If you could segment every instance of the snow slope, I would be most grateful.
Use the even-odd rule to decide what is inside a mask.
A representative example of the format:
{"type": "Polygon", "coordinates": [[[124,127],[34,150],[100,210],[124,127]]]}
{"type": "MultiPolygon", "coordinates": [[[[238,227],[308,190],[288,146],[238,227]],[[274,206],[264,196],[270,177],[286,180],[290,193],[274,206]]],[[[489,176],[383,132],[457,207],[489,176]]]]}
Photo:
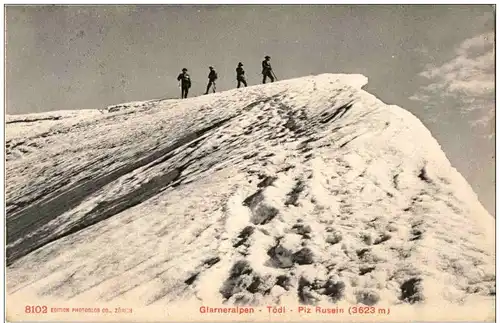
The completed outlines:
{"type": "MultiPolygon", "coordinates": [[[[123,104],[103,110],[69,111],[7,117],[6,133],[7,277],[7,308],[13,317],[20,317],[26,299],[53,304],[131,304],[145,317],[141,310],[161,306],[177,314],[177,304],[228,306],[232,304],[253,306],[306,304],[327,306],[361,304],[391,308],[392,318],[431,319],[492,319],[494,315],[495,274],[494,267],[494,219],[487,213],[464,178],[452,167],[435,139],[415,116],[396,106],[387,105],[361,89],[368,80],[362,75],[323,74],[181,100],[161,100],[123,104]]],[[[201,316],[194,309],[190,315],[178,313],[181,320],[230,319],[226,316],[201,316]]],[[[276,319],[300,319],[292,312],[276,319]]],[[[241,320],[260,320],[260,316],[239,317],[241,320]]]]}

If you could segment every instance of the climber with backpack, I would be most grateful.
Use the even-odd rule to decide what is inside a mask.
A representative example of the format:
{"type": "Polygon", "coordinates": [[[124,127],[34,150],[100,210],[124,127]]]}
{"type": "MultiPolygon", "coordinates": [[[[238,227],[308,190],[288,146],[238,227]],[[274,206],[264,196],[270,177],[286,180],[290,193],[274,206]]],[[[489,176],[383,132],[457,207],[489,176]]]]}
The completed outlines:
{"type": "Polygon", "coordinates": [[[237,88],[240,88],[242,82],[244,86],[247,87],[247,85],[245,77],[245,72],[243,68],[242,67],[243,65],[240,61],[236,70],[237,86],[237,88]]]}
{"type": "Polygon", "coordinates": [[[188,93],[191,86],[191,82],[189,74],[186,72],[188,71],[187,68],[183,68],[182,71],[182,73],[178,75],[177,80],[181,82],[181,91],[182,99],[187,98],[188,93]]]}
{"type": "Polygon", "coordinates": [[[210,71],[208,76],[209,82],[207,86],[205,94],[208,94],[211,86],[213,89],[213,93],[217,92],[216,91],[216,85],[215,81],[216,81],[218,77],[217,73],[213,67],[214,66],[209,66],[209,69],[210,71]]]}
{"type": "Polygon", "coordinates": [[[271,57],[269,56],[265,56],[265,60],[263,61],[262,62],[262,66],[263,82],[261,83],[265,84],[266,82],[266,78],[269,77],[269,79],[272,81],[270,82],[274,82],[274,73],[271,66],[270,61],[271,57]]]}

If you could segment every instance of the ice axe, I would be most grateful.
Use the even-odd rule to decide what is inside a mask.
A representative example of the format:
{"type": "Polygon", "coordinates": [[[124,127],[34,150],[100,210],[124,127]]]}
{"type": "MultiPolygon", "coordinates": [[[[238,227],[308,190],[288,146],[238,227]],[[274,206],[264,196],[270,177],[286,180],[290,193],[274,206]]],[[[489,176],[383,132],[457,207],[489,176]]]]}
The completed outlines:
{"type": "Polygon", "coordinates": [[[272,69],[271,71],[273,75],[276,80],[277,82],[278,80],[278,79],[276,75],[272,69]]]}

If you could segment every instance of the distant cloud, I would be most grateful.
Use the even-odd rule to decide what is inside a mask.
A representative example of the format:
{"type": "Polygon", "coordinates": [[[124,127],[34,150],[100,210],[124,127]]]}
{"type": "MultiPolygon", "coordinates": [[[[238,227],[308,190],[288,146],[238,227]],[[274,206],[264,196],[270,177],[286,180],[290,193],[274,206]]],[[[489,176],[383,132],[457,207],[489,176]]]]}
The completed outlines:
{"type": "Polygon", "coordinates": [[[495,109],[495,59],[494,32],[489,32],[463,41],[455,50],[456,57],[440,66],[429,66],[418,75],[432,82],[422,87],[420,91],[411,96],[410,100],[419,101],[431,104],[437,99],[442,99],[450,97],[461,103],[459,107],[461,112],[472,116],[471,126],[482,126],[491,127],[489,136],[493,136],[495,109]]]}

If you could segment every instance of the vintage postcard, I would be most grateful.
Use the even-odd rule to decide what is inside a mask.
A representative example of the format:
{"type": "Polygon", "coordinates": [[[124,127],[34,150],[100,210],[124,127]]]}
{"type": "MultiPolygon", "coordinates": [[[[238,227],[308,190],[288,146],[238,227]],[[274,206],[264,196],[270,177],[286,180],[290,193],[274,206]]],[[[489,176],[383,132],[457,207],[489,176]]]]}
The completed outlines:
{"type": "Polygon", "coordinates": [[[6,321],[97,322],[310,322],[495,321],[496,284],[495,263],[495,9],[493,5],[187,4],[139,4],[77,5],[5,5],[6,321]]]}

